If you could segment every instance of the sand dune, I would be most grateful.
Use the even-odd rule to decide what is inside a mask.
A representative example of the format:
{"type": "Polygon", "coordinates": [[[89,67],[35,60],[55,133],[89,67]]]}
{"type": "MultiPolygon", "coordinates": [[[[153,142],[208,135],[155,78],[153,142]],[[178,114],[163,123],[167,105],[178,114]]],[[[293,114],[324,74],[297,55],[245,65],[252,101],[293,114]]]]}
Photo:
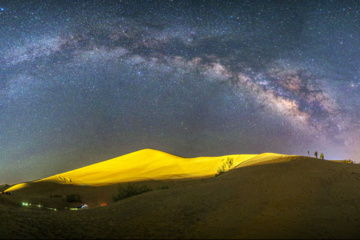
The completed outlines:
{"type": "MultiPolygon", "coordinates": [[[[150,149],[146,149],[128,154],[112,159],[94,164],[70,171],[58,174],[34,182],[41,182],[45,181],[67,184],[97,186],[106,185],[123,182],[135,181],[154,180],[196,178],[214,176],[220,168],[224,165],[226,171],[242,164],[246,165],[258,162],[270,160],[281,155],[275,154],[261,154],[260,156],[253,154],[230,155],[214,157],[183,158],[159,151],[150,149]],[[227,159],[233,160],[231,167],[226,166],[227,159]],[[255,157],[254,161],[250,160],[255,157]]],[[[8,191],[13,191],[28,186],[26,182],[11,187],[8,191]]]]}
{"type": "MultiPolygon", "coordinates": [[[[117,193],[118,184],[126,185],[128,183],[106,184],[99,186],[76,185],[64,180],[49,181],[44,179],[39,181],[27,183],[29,187],[16,189],[11,196],[0,195],[0,238],[109,238],[113,239],[132,238],[162,238],[211,239],[288,238],[349,238],[358,239],[360,235],[360,165],[316,159],[308,157],[279,155],[269,153],[244,157],[237,155],[231,170],[216,177],[217,168],[227,161],[229,156],[210,158],[183,159],[152,150],[146,150],[127,155],[125,159],[131,162],[131,156],[144,156],[145,153],[160,161],[165,161],[163,157],[168,156],[176,167],[165,164],[146,163],[150,171],[142,171],[143,176],[153,179],[149,181],[143,180],[132,184],[151,186],[153,191],[130,197],[117,202],[112,202],[112,195],[117,193]],[[89,205],[89,209],[78,211],[56,211],[20,206],[21,201],[26,201],[61,207],[66,204],[65,198],[55,198],[49,196],[70,194],[77,193],[83,197],[83,202],[89,205]],[[194,167],[207,161],[213,166],[203,169],[194,167]],[[173,171],[163,179],[162,166],[173,171]],[[212,177],[198,178],[202,173],[205,177],[211,173],[212,177]],[[155,177],[161,172],[160,180],[155,177]],[[182,179],[177,176],[187,177],[182,179]]],[[[60,175],[73,181],[86,182],[77,169],[60,175]]],[[[140,167],[139,162],[126,164],[133,173],[136,166],[140,167]]],[[[109,164],[117,160],[113,159],[98,164],[109,164]]],[[[119,179],[113,176],[103,183],[112,179],[119,179]]],[[[95,165],[88,166],[93,170],[95,165]]]]}

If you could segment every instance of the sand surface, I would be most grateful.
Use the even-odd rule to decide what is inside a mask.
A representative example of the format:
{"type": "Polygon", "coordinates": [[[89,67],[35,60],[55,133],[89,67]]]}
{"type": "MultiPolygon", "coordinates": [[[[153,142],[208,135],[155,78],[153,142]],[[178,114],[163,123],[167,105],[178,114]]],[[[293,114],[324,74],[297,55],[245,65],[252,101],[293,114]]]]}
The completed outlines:
{"type": "MultiPolygon", "coordinates": [[[[144,149],[112,159],[87,166],[34,181],[35,182],[51,182],[63,184],[97,186],[102,186],[117,183],[133,181],[158,180],[192,178],[200,178],[214,176],[220,168],[224,167],[224,170],[227,171],[242,164],[254,163],[261,161],[267,161],[275,156],[281,156],[280,154],[268,153],[258,155],[252,154],[228,155],[224,156],[212,157],[183,158],[163,152],[151,149],[144,149]],[[231,166],[228,164],[231,159],[231,166]],[[257,159],[252,162],[251,159],[257,159]]],[[[22,188],[27,187],[27,183],[20,183],[10,188],[9,191],[13,191],[22,188]]]]}
{"type": "Polygon", "coordinates": [[[204,178],[186,179],[156,179],[132,183],[139,186],[145,184],[154,190],[112,203],[112,196],[118,192],[117,186],[121,184],[126,186],[126,182],[96,186],[84,186],[48,181],[29,182],[26,187],[13,191],[13,195],[0,195],[0,239],[29,238],[146,238],[197,238],[201,239],[208,238],[216,239],[243,238],[360,238],[360,165],[316,159],[308,157],[264,154],[238,162],[232,169],[216,177],[212,176],[204,178]],[[89,205],[88,209],[73,211],[64,209],[80,204],[66,202],[65,197],[69,194],[80,194],[83,202],[89,205]],[[35,206],[35,204],[59,209],[57,211],[35,206]],[[33,206],[21,206],[22,202],[32,202],[33,206]]]}

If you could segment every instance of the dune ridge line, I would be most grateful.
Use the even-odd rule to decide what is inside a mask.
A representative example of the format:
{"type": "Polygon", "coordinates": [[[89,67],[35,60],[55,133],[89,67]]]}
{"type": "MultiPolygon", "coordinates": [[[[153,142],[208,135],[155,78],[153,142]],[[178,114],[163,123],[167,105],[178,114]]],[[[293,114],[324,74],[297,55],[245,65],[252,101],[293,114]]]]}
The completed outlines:
{"type": "MultiPolygon", "coordinates": [[[[108,160],[97,163],[37,180],[32,182],[53,182],[61,184],[86,185],[89,186],[102,186],[116,183],[149,180],[184,179],[191,178],[214,177],[219,171],[220,168],[224,171],[228,171],[232,169],[272,161],[289,155],[278,154],[274,153],[252,154],[242,154],[218,156],[210,156],[190,158],[185,158],[177,156],[157,150],[149,149],[144,149],[130,153],[108,160]]],[[[15,191],[22,188],[27,187],[28,183],[19,183],[7,189],[7,191],[15,191]]]]}

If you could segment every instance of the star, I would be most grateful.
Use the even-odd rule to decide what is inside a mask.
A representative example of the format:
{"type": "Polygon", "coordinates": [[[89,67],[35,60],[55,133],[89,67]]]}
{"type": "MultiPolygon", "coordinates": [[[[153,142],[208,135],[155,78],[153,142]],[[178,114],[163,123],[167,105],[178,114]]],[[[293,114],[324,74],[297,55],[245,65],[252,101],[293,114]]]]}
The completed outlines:
{"type": "Polygon", "coordinates": [[[256,4],[246,1],[221,1],[201,2],[177,1],[161,4],[151,1],[74,1],[69,2],[55,1],[30,2],[25,4],[15,1],[1,7],[0,72],[0,144],[2,152],[0,176],[7,176],[0,180],[8,183],[35,179],[67,170],[71,162],[72,169],[144,148],[151,148],[186,157],[209,155],[274,152],[288,154],[307,154],[308,150],[317,148],[333,159],[357,158],[360,132],[358,127],[359,111],[358,47],[360,43],[358,12],[359,3],[353,2],[332,2],[327,4],[297,1],[291,4],[287,2],[261,1],[256,4]],[[20,169],[23,164],[32,169],[30,176],[20,169]],[[5,172],[19,172],[18,176],[8,176],[5,172]],[[33,168],[40,163],[41,169],[33,168]]]}

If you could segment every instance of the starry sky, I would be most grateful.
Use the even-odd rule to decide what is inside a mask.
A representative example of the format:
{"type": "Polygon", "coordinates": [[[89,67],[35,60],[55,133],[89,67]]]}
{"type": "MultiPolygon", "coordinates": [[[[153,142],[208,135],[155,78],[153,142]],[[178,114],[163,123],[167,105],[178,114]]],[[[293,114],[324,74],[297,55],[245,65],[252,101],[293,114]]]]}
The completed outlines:
{"type": "Polygon", "coordinates": [[[268,152],[302,155],[324,152],[325,159],[350,159],[360,162],[360,1],[310,1],[210,0],[204,1],[82,0],[25,0],[0,1],[0,183],[16,183],[34,180],[106,160],[145,148],[152,148],[183,157],[214,156],[233,154],[257,154],[268,152]]]}

